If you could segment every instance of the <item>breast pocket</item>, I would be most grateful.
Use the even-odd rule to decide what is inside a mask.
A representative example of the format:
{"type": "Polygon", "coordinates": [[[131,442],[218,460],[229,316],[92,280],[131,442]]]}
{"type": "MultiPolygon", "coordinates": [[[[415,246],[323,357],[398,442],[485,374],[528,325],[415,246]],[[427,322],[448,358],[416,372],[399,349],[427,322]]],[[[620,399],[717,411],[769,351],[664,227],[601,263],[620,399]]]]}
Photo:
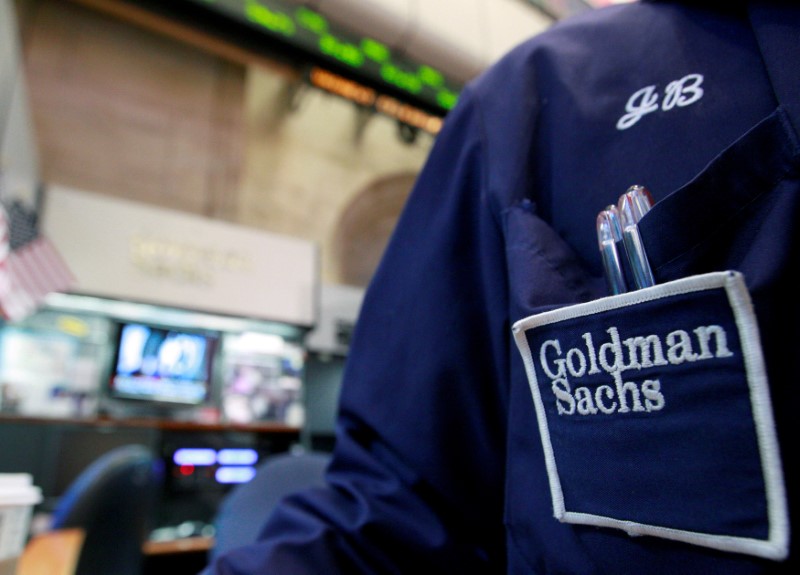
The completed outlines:
{"type": "MultiPolygon", "coordinates": [[[[641,293],[630,309],[612,297],[610,308],[582,298],[602,288],[586,280],[582,290],[562,289],[561,302],[546,300],[558,312],[518,305],[536,312],[516,325],[521,354],[528,370],[516,370],[509,416],[509,456],[506,515],[512,545],[529,566],[543,572],[620,573],[666,573],[692,566],[702,573],[754,573],[787,554],[788,523],[782,486],[797,484],[795,456],[785,448],[796,425],[797,386],[792,384],[798,338],[793,335],[800,320],[795,286],[790,279],[793,262],[798,262],[796,226],[800,193],[797,142],[780,108],[728,148],[692,181],[657,204],[639,224],[660,295],[642,306],[641,293]],[[697,279],[736,277],[753,333],[760,334],[755,354],[764,370],[753,379],[747,365],[753,358],[750,337],[742,332],[738,311],[729,309],[730,293],[718,285],[698,298],[669,290],[697,279]],[[731,339],[730,356],[714,358],[715,366],[679,359],[680,335],[703,337],[718,328],[737,337],[731,339]],[[639,337],[662,332],[673,356],[653,368],[665,381],[632,362],[639,337]],[[681,324],[697,325],[699,331],[682,331],[681,324]],[[760,392],[773,399],[758,403],[760,392]],[[633,335],[625,342],[619,328],[633,335]]],[[[530,277],[531,303],[540,289],[530,277]]],[[[525,288],[512,277],[512,291],[525,288]]]]}

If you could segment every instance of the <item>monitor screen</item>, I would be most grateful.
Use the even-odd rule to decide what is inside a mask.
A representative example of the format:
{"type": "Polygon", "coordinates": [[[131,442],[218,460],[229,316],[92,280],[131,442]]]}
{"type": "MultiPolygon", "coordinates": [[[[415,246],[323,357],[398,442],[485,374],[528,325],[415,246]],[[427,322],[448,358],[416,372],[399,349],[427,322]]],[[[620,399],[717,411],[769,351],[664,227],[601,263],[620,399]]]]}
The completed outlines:
{"type": "Polygon", "coordinates": [[[163,328],[137,323],[123,323],[120,328],[110,386],[110,397],[174,404],[201,405],[210,398],[212,364],[217,337],[211,334],[171,328],[163,328]]]}

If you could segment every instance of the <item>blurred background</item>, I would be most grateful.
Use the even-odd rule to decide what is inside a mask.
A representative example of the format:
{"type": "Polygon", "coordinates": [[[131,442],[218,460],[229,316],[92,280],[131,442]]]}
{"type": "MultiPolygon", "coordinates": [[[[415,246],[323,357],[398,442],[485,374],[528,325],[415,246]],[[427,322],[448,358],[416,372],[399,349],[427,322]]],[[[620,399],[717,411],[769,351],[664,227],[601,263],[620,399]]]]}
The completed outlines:
{"type": "Polygon", "coordinates": [[[0,472],[29,472],[45,497],[37,510],[46,515],[85,466],[116,447],[136,443],[152,449],[166,472],[152,529],[162,540],[207,534],[218,505],[232,485],[249,481],[260,459],[293,449],[330,452],[341,376],[361,300],[416,177],[463,86],[513,46],[563,18],[610,2],[517,0],[0,0],[0,194],[7,222],[0,279],[0,472]],[[233,468],[218,458],[229,449],[244,450],[233,468]]]}

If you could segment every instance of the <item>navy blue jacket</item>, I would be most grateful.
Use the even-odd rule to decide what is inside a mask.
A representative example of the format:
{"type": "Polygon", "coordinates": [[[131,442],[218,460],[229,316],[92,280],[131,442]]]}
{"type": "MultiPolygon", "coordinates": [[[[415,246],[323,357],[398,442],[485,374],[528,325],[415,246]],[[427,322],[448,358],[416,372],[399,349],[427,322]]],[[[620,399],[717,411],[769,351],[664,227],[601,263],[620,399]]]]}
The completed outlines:
{"type": "MultiPolygon", "coordinates": [[[[530,383],[511,329],[516,321],[541,312],[607,296],[595,234],[595,216],[632,184],[647,185],[657,202],[639,226],[658,284],[707,272],[737,270],[744,275],[758,320],[791,519],[797,496],[796,406],[800,406],[795,371],[800,316],[790,263],[798,261],[798,128],[800,124],[800,15],[790,4],[730,2],[724,9],[671,2],[643,2],[590,11],[566,20],[516,48],[466,88],[437,139],[365,298],[346,369],[328,487],[292,496],[271,516],[258,542],[225,555],[207,570],[209,574],[438,573],[471,574],[779,573],[796,567],[796,550],[784,561],[652,535],[631,536],[623,529],[556,520],[530,383]]],[[[624,480],[638,473],[625,459],[635,451],[649,465],[683,470],[665,490],[673,496],[701,481],[714,485],[701,458],[668,459],[660,444],[622,443],[590,445],[582,473],[618,471],[623,490],[612,481],[597,491],[658,523],[661,516],[692,526],[737,512],[750,499],[699,488],[700,500],[677,512],[658,487],[641,493],[624,480]]],[[[701,414],[715,432],[740,419],[702,401],[680,406],[688,413],[701,414]]],[[[719,455],[735,469],[740,455],[734,450],[719,455]]],[[[646,332],[647,314],[632,316],[646,332]]]]}

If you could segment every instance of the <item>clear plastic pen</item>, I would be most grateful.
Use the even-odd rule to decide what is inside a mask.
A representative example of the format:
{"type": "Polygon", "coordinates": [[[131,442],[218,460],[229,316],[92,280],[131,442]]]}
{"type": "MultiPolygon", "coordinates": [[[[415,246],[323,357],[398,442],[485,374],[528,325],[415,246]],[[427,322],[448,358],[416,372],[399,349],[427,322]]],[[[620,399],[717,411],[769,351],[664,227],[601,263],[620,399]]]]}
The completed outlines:
{"type": "Polygon", "coordinates": [[[617,242],[623,239],[617,206],[609,205],[597,215],[596,224],[598,242],[606,281],[609,291],[613,295],[624,293],[627,289],[617,248],[617,242]]]}
{"type": "Polygon", "coordinates": [[[623,243],[637,289],[652,286],[655,282],[638,227],[639,220],[649,211],[653,204],[652,196],[648,190],[642,186],[635,185],[630,187],[619,199],[618,206],[621,224],[623,243]]]}

